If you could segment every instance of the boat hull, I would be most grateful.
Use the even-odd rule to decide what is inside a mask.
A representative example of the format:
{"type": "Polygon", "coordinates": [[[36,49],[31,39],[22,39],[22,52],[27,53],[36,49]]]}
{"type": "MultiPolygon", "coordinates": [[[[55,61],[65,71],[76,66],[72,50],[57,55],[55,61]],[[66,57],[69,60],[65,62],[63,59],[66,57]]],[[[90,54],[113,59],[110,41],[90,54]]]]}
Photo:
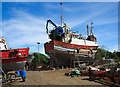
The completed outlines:
{"type": "Polygon", "coordinates": [[[94,46],[93,44],[93,46],[85,45],[79,45],[67,43],[53,40],[49,42],[46,42],[44,45],[46,55],[48,51],[56,49],[56,46],[58,51],[60,47],[60,50],[67,51],[73,51],[78,48],[83,50],[85,51],[84,52],[87,50],[91,51],[90,50],[90,49],[97,50],[98,46],[94,46]],[[61,48],[62,48],[62,49],[61,50],[61,48]],[[86,50],[84,50],[84,49],[85,49],[86,50]]]}
{"type": "Polygon", "coordinates": [[[5,63],[2,64],[2,69],[6,72],[7,71],[11,71],[15,70],[24,69],[24,68],[26,61],[22,61],[24,62],[17,62],[5,63]]]}
{"type": "Polygon", "coordinates": [[[73,57],[76,61],[85,62],[92,62],[96,52],[97,52],[97,50],[98,46],[92,46],[78,45],[66,43],[53,40],[54,41],[50,41],[48,44],[48,42],[44,44],[45,52],[46,54],[50,56],[50,60],[52,65],[55,66],[70,66],[71,62],[73,59],[73,57]],[[92,52],[89,50],[92,48],[96,48],[92,50],[92,52]],[[79,48],[79,50],[77,53],[77,48],[79,48]]]}
{"type": "Polygon", "coordinates": [[[6,73],[6,71],[10,71],[22,69],[25,67],[25,64],[27,60],[29,49],[30,48],[23,48],[19,49],[14,49],[6,50],[2,50],[0,53],[2,57],[2,68],[6,73]]]}
{"type": "MultiPolygon", "coordinates": [[[[59,50],[54,50],[52,54],[53,54],[54,58],[52,58],[52,56],[50,54],[48,54],[51,57],[50,61],[54,61],[54,62],[51,62],[53,64],[53,66],[72,66],[73,64],[72,60],[74,59],[74,61],[79,61],[79,63],[89,63],[92,62],[93,56],[90,57],[90,56],[78,55],[73,53],[72,52],[70,53],[71,52],[59,51],[59,50]],[[57,62],[55,63],[55,62],[57,62]],[[55,59],[56,58],[56,59],[55,59]],[[72,65],[71,64],[72,64],[72,65]]],[[[75,64],[78,65],[78,63],[75,64]]]]}

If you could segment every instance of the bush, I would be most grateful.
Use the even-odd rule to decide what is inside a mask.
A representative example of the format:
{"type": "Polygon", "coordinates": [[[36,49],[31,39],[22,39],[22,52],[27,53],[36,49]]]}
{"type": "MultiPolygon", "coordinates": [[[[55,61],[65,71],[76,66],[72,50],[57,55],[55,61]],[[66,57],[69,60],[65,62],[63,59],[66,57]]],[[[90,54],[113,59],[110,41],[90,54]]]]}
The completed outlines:
{"type": "Polygon", "coordinates": [[[41,63],[49,64],[47,63],[49,63],[48,58],[46,55],[39,53],[33,53],[34,57],[34,60],[33,58],[32,63],[36,64],[41,63]],[[39,63],[38,60],[38,58],[39,59],[39,63]],[[39,55],[39,58],[38,57],[39,55]]]}

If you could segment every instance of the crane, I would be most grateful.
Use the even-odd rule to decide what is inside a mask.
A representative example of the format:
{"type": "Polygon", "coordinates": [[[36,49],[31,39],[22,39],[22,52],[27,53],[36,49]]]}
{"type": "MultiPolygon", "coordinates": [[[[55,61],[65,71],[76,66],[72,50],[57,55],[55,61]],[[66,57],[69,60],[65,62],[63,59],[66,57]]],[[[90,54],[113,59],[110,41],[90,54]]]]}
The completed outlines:
{"type": "Polygon", "coordinates": [[[56,24],[54,24],[51,20],[47,20],[46,29],[47,34],[48,32],[48,23],[53,24],[51,25],[55,26],[55,28],[57,28],[56,24]]]}

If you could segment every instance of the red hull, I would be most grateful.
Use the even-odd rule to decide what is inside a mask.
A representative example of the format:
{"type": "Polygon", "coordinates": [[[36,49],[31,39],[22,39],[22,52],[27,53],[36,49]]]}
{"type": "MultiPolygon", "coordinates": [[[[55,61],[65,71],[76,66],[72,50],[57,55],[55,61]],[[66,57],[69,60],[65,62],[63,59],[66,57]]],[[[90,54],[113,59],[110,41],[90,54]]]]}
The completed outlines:
{"type": "Polygon", "coordinates": [[[17,49],[3,50],[0,52],[0,56],[2,57],[2,67],[4,71],[9,71],[14,70],[23,69],[27,60],[28,55],[29,51],[29,48],[20,48],[22,49],[17,49]]]}
{"type": "Polygon", "coordinates": [[[25,61],[26,63],[27,59],[26,57],[24,58],[16,58],[8,59],[4,59],[3,58],[2,63],[6,63],[17,62],[24,62],[25,61]]]}
{"type": "MultiPolygon", "coordinates": [[[[44,44],[45,52],[47,54],[50,56],[50,61],[51,65],[56,66],[71,66],[70,64],[71,60],[74,56],[75,49],[79,48],[80,49],[78,54],[76,54],[76,57],[78,61],[88,62],[92,62],[93,56],[95,56],[96,51],[98,47],[99,46],[95,46],[81,45],[71,44],[58,41],[53,40],[51,41],[48,43],[48,42],[44,44]],[[91,54],[90,49],[93,49],[93,54],[91,54]],[[54,51],[49,51],[52,50],[54,51]],[[53,57],[54,56],[56,57],[53,57]]],[[[73,64],[72,62],[71,64],[73,64]]]]}
{"type": "Polygon", "coordinates": [[[44,48],[45,48],[45,52],[46,54],[49,50],[53,50],[54,48],[54,44],[56,46],[60,46],[61,47],[75,49],[73,48],[86,49],[91,49],[92,48],[97,49],[99,47],[97,46],[91,46],[81,45],[71,44],[63,42],[53,40],[51,41],[48,43],[49,42],[45,43],[44,48]]]}
{"type": "Polygon", "coordinates": [[[18,57],[19,59],[19,57],[22,58],[23,57],[27,57],[28,56],[29,48],[22,48],[20,49],[14,49],[6,50],[2,50],[2,52],[0,52],[2,55],[2,59],[16,58],[18,57]],[[16,54],[13,52],[17,51],[16,54]],[[13,56],[10,56],[10,52],[11,54],[13,56]],[[20,54],[22,55],[19,55],[20,54]]]}
{"type": "Polygon", "coordinates": [[[2,57],[2,63],[6,63],[15,62],[19,62],[26,61],[28,56],[29,48],[22,48],[20,49],[14,49],[6,50],[2,50],[0,53],[2,57]]]}

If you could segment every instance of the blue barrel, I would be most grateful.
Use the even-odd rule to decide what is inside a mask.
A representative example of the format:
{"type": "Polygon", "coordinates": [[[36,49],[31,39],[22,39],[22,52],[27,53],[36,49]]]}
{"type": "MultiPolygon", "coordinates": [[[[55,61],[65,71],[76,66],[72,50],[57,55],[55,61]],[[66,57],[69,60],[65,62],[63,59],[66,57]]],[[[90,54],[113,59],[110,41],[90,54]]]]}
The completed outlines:
{"type": "Polygon", "coordinates": [[[21,71],[21,76],[23,77],[24,75],[26,79],[27,78],[26,71],[22,70],[21,71]]]}
{"type": "Polygon", "coordinates": [[[21,72],[22,71],[19,71],[20,75],[22,75],[21,72]]]}
{"type": "Polygon", "coordinates": [[[19,75],[20,75],[20,72],[18,71],[14,72],[19,75]]]}

